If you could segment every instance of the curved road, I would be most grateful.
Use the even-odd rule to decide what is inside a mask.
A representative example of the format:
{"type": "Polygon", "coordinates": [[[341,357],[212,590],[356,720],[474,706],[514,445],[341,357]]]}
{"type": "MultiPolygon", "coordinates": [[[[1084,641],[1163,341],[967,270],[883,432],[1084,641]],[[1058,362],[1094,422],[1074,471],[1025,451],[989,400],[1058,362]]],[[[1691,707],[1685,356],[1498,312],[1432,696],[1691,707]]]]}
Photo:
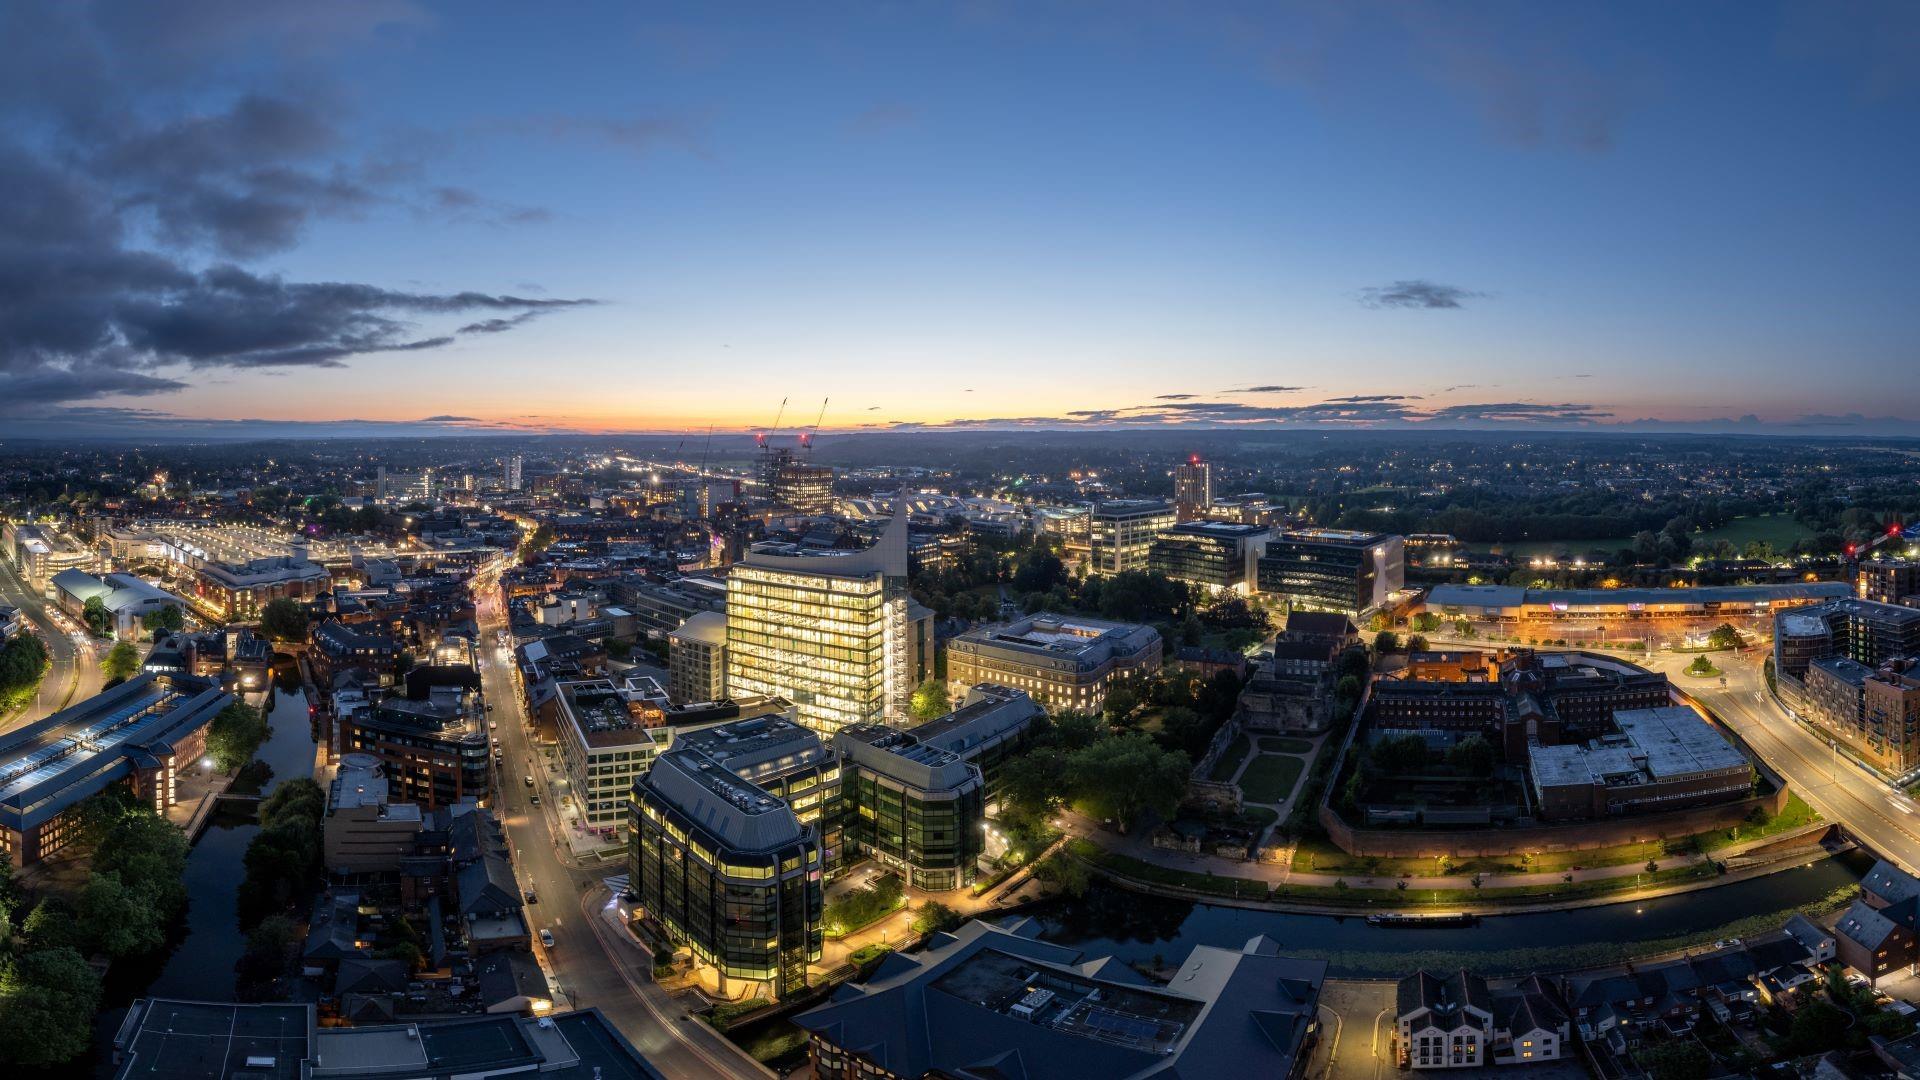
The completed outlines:
{"type": "Polygon", "coordinates": [[[496,585],[497,566],[475,576],[481,644],[483,692],[498,726],[493,734],[504,755],[496,809],[514,849],[515,870],[522,890],[533,889],[537,901],[524,909],[536,937],[542,927],[553,933],[554,948],[535,946],[557,989],[556,1001],[575,1007],[598,1007],[652,1064],[677,1080],[727,1080],[765,1077],[758,1065],[690,1015],[684,1002],[652,983],[650,959],[617,924],[617,916],[605,910],[612,899],[602,881],[627,870],[619,861],[587,868],[574,863],[555,822],[556,800],[547,794],[544,771],[533,764],[539,751],[532,745],[523,709],[510,672],[511,653],[494,645],[494,635],[507,625],[496,585]],[[543,805],[531,806],[529,794],[539,791],[543,805]],[[533,775],[536,787],[526,786],[527,775],[533,775]]]}
{"type": "Polygon", "coordinates": [[[1686,690],[1743,737],[1755,753],[1786,778],[1792,788],[1822,816],[1846,828],[1860,843],[1911,872],[1920,871],[1920,804],[1857,765],[1803,725],[1786,714],[1767,691],[1761,666],[1768,650],[1754,647],[1737,656],[1714,654],[1725,678],[1696,679],[1681,671],[1689,656],[1655,657],[1646,666],[1666,672],[1673,683],[1686,690]]]}
{"type": "Polygon", "coordinates": [[[35,699],[21,712],[11,717],[0,716],[0,730],[6,730],[42,719],[75,701],[83,700],[100,692],[104,680],[91,641],[79,640],[56,624],[52,605],[30,587],[18,570],[8,560],[0,559],[0,603],[18,608],[46,644],[51,666],[35,699]]]}

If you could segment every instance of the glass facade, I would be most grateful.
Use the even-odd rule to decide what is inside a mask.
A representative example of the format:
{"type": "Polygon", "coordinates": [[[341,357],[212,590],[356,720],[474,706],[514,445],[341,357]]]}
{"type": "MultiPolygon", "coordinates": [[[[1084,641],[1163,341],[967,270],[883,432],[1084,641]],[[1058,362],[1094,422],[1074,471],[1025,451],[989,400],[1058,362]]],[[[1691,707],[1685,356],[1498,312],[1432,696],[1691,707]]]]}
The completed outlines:
{"type": "Polygon", "coordinates": [[[828,735],[846,725],[882,721],[911,693],[904,584],[878,574],[840,576],[739,564],[728,578],[727,685],[729,694],[772,694],[794,702],[800,723],[828,735]]]}
{"type": "Polygon", "coordinates": [[[1173,579],[1199,585],[1215,591],[1230,589],[1246,584],[1248,560],[1241,539],[1174,530],[1161,535],[1152,546],[1149,565],[1154,572],[1173,579]]]}
{"type": "Polygon", "coordinates": [[[1111,574],[1147,568],[1155,539],[1176,523],[1173,507],[1158,503],[1109,503],[1096,508],[1091,514],[1089,537],[1091,570],[1096,573],[1111,574]]]}
{"type": "Polygon", "coordinates": [[[972,884],[976,877],[976,862],[983,849],[984,788],[977,785],[942,798],[908,790],[887,779],[862,772],[848,784],[849,826],[858,848],[884,864],[907,871],[911,886],[929,891],[944,891],[972,884]]]}
{"type": "Polygon", "coordinates": [[[807,986],[807,966],[821,959],[823,894],[821,851],[815,832],[808,828],[798,841],[769,851],[734,851],[644,785],[637,785],[632,799],[629,850],[630,886],[643,913],[660,924],[671,939],[729,976],[769,983],[775,997],[783,997],[807,986]]]}

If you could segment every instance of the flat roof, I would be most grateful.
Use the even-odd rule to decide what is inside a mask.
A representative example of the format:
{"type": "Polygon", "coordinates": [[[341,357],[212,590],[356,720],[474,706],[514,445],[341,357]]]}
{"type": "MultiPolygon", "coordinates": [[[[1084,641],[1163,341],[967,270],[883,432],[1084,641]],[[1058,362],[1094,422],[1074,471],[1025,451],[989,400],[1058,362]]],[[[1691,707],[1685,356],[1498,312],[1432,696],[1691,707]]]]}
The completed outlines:
{"type": "Polygon", "coordinates": [[[249,1005],[146,999],[135,1003],[115,1040],[123,1058],[116,1075],[120,1080],[238,1080],[242,1077],[281,1080],[299,1080],[312,1046],[313,1014],[311,1006],[271,1004],[249,1005]]]}

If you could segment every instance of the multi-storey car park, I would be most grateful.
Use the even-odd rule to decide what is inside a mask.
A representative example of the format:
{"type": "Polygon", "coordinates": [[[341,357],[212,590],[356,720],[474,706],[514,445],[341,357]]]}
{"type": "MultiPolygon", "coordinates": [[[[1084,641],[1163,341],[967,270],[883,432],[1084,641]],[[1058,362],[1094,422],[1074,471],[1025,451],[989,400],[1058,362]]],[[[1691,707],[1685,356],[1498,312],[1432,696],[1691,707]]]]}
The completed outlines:
{"type": "Polygon", "coordinates": [[[145,673],[76,705],[0,737],[0,853],[16,866],[32,864],[59,850],[72,839],[76,821],[73,812],[85,800],[116,785],[131,787],[135,797],[162,812],[177,802],[179,776],[204,754],[207,725],[232,699],[215,681],[188,676],[145,673]]]}

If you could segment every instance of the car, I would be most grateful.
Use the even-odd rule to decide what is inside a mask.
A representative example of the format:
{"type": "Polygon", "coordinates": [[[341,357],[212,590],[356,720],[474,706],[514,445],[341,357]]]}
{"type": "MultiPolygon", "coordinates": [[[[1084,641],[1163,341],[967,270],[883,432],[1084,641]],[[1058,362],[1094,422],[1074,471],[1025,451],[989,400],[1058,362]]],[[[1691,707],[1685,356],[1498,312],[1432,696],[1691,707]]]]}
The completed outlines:
{"type": "Polygon", "coordinates": [[[1714,942],[1714,949],[1727,949],[1738,948],[1742,943],[1741,939],[1737,937],[1731,937],[1714,942]]]}
{"type": "Polygon", "coordinates": [[[537,898],[535,890],[529,888],[524,891],[524,899],[527,904],[533,904],[537,903],[537,898]]]}
{"type": "Polygon", "coordinates": [[[532,788],[534,784],[534,780],[531,774],[524,775],[524,783],[527,788],[532,788]]]}
{"type": "Polygon", "coordinates": [[[531,805],[538,806],[541,802],[540,797],[538,793],[535,793],[529,796],[531,805]]]}
{"type": "Polygon", "coordinates": [[[550,949],[555,947],[555,940],[549,929],[544,928],[539,931],[539,936],[542,946],[550,949]]]}
{"type": "Polygon", "coordinates": [[[497,722],[489,718],[488,724],[489,730],[497,730],[497,722]]]}

